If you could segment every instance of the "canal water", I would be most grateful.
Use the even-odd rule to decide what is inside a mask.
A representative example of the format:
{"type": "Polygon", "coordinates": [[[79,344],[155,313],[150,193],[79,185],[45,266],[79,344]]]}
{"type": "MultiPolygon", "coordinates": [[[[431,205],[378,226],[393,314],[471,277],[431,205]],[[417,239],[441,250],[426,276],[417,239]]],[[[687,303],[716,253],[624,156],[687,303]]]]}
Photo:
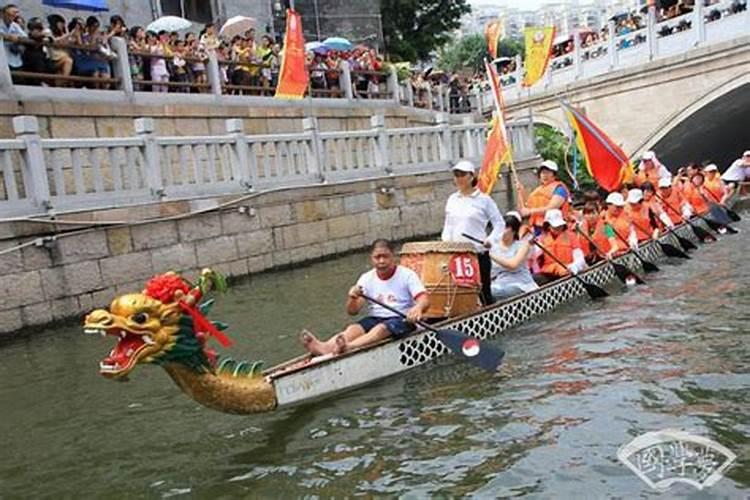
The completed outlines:
{"type": "MultiPolygon", "coordinates": [[[[452,358],[321,402],[266,415],[238,417],[207,410],[182,395],[158,366],[139,366],[126,384],[109,381],[97,375],[98,362],[110,351],[112,340],[83,335],[78,325],[49,330],[0,345],[0,498],[214,498],[330,496],[447,496],[569,498],[654,498],[658,496],[616,458],[618,448],[644,432],[676,427],[714,440],[736,453],[738,460],[719,483],[700,493],[683,483],[671,487],[670,495],[698,498],[747,498],[750,490],[750,350],[747,333],[750,319],[750,267],[747,263],[748,223],[741,223],[743,233],[700,248],[691,261],[662,266],[662,272],[646,276],[648,285],[614,295],[597,304],[582,300],[508,332],[500,341],[508,352],[502,373],[493,377],[452,358]]],[[[258,276],[236,286],[218,302],[212,316],[230,323],[234,357],[276,362],[300,353],[296,334],[303,326],[324,335],[345,323],[343,294],[368,264],[364,253],[290,270],[258,276]]]]}

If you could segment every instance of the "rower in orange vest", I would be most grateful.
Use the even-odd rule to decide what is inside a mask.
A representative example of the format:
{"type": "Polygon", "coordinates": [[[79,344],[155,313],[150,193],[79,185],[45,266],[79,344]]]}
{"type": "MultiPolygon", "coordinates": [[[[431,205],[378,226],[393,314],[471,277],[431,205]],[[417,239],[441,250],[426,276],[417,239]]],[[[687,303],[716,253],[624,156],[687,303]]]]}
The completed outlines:
{"type": "Polygon", "coordinates": [[[705,193],[710,201],[724,205],[727,200],[727,190],[725,185],[718,173],[718,167],[714,164],[709,164],[704,169],[705,180],[704,185],[705,193]]]}
{"type": "Polygon", "coordinates": [[[675,223],[673,223],[660,201],[655,195],[655,188],[650,182],[646,182],[642,186],[644,205],[648,206],[652,223],[656,223],[657,227],[661,230],[674,227],[675,223]]]}
{"type": "Polygon", "coordinates": [[[700,172],[691,175],[689,183],[684,185],[682,194],[690,204],[695,214],[703,215],[709,212],[710,207],[706,200],[706,195],[703,193],[704,175],[700,172]]]}
{"type": "Polygon", "coordinates": [[[624,211],[625,203],[624,197],[618,192],[611,192],[606,199],[607,208],[603,213],[596,228],[593,239],[600,251],[606,252],[606,257],[610,258],[628,251],[628,245],[633,246],[637,246],[637,238],[631,224],[624,211]]]}
{"type": "Polygon", "coordinates": [[[544,222],[544,234],[537,239],[543,248],[555,257],[551,258],[544,250],[539,256],[540,270],[533,278],[541,285],[572,273],[576,274],[586,268],[584,255],[579,243],[578,237],[568,229],[567,223],[559,209],[548,209],[545,215],[544,222]]]}
{"type": "Polygon", "coordinates": [[[599,207],[600,207],[600,199],[598,193],[594,192],[595,196],[586,196],[590,193],[584,193],[584,204],[581,210],[580,217],[580,221],[577,225],[577,231],[575,226],[571,227],[572,231],[579,236],[580,245],[584,253],[585,259],[588,264],[593,264],[597,259],[597,254],[595,249],[590,243],[588,238],[593,239],[600,217],[599,207]],[[587,238],[579,234],[578,231],[589,237],[587,238]]]}
{"type": "Polygon", "coordinates": [[[669,172],[659,161],[653,151],[646,151],[643,155],[641,161],[638,166],[638,172],[634,179],[635,187],[641,187],[643,183],[650,182],[655,186],[661,178],[672,176],[669,172]]]}
{"type": "Polygon", "coordinates": [[[651,222],[648,205],[644,203],[643,190],[636,188],[629,191],[627,201],[627,205],[625,212],[630,220],[636,235],[638,242],[642,242],[654,238],[658,237],[658,231],[651,222]]]}
{"type": "Polygon", "coordinates": [[[544,160],[537,171],[540,184],[529,196],[524,206],[519,208],[521,215],[529,218],[529,223],[534,229],[536,236],[542,233],[546,212],[551,209],[559,209],[562,213],[563,218],[567,218],[570,208],[570,200],[569,189],[559,180],[558,175],[559,168],[553,160],[544,160]]]}
{"type": "Polygon", "coordinates": [[[672,186],[672,180],[663,177],[658,183],[660,203],[662,207],[669,218],[674,225],[681,223],[685,219],[690,218],[693,213],[693,209],[683,197],[680,189],[672,186]]]}

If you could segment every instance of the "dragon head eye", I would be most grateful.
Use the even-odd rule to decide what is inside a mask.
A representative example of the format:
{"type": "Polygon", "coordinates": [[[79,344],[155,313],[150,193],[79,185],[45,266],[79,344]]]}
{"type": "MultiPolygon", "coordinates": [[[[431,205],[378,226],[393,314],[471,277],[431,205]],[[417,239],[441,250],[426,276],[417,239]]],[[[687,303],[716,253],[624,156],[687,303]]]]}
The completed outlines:
{"type": "Polygon", "coordinates": [[[141,324],[145,323],[148,319],[148,315],[144,312],[140,312],[135,314],[130,318],[136,323],[141,324]]]}

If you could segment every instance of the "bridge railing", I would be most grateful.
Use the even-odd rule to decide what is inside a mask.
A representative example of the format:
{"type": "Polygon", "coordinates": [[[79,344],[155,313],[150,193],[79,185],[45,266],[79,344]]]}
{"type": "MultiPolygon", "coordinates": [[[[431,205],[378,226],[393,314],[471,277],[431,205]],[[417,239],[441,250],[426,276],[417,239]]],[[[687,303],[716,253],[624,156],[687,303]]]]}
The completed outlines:
{"type": "MultiPolygon", "coordinates": [[[[659,22],[651,15],[647,16],[646,27],[623,34],[616,34],[614,22],[610,21],[607,40],[585,47],[581,46],[580,36],[573,36],[573,51],[550,60],[550,67],[543,79],[530,88],[524,87],[519,83],[523,81],[523,67],[519,56],[516,61],[515,83],[502,85],[506,102],[537,94],[584,79],[605,74],[614,70],[636,66],[660,58],[684,53],[694,48],[731,40],[750,33],[750,12],[747,8],[748,0],[726,0],[706,7],[702,2],[696,2],[693,12],[659,22]]],[[[480,100],[482,112],[491,112],[493,104],[491,99],[484,98],[480,100]]]]}
{"type": "MultiPolygon", "coordinates": [[[[88,209],[121,207],[144,203],[244,193],[279,188],[444,170],[459,158],[479,161],[483,152],[487,129],[484,123],[474,123],[467,116],[461,125],[451,125],[447,114],[441,113],[435,125],[411,128],[387,129],[382,115],[372,116],[370,129],[356,131],[322,132],[315,118],[304,118],[301,132],[269,135],[245,135],[241,119],[226,120],[226,135],[161,137],[155,135],[153,118],[134,119],[135,137],[72,139],[45,139],[40,137],[37,118],[30,116],[17,116],[12,120],[16,138],[0,141],[0,213],[5,217],[25,217],[88,209]]],[[[535,156],[531,125],[519,120],[508,125],[515,159],[522,160],[535,156]]]]}

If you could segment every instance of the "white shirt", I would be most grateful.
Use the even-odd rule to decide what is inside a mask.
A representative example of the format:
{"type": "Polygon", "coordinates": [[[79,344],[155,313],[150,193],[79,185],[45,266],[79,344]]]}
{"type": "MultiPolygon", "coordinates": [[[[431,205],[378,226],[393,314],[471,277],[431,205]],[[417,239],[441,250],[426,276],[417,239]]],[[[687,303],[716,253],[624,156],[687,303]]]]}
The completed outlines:
{"type": "MultiPolygon", "coordinates": [[[[393,275],[388,280],[383,280],[377,275],[377,271],[373,269],[361,275],[357,282],[365,294],[405,314],[416,304],[416,298],[427,291],[417,274],[409,268],[398,265],[393,275]]],[[[395,313],[375,304],[369,303],[368,316],[383,318],[395,317],[395,313]]]]}
{"type": "Polygon", "coordinates": [[[721,177],[723,181],[730,182],[742,182],[750,178],[750,165],[746,166],[743,163],[743,159],[741,158],[732,163],[732,164],[727,170],[721,177]]]}
{"type": "Polygon", "coordinates": [[[492,241],[497,241],[500,237],[505,228],[505,223],[495,202],[487,195],[476,189],[469,195],[464,195],[459,192],[454,192],[447,200],[445,211],[445,222],[441,237],[442,241],[467,242],[472,242],[479,252],[487,251],[482,245],[472,241],[462,235],[464,233],[484,241],[487,237],[486,230],[488,223],[492,224],[492,232],[488,238],[492,241]]]}

